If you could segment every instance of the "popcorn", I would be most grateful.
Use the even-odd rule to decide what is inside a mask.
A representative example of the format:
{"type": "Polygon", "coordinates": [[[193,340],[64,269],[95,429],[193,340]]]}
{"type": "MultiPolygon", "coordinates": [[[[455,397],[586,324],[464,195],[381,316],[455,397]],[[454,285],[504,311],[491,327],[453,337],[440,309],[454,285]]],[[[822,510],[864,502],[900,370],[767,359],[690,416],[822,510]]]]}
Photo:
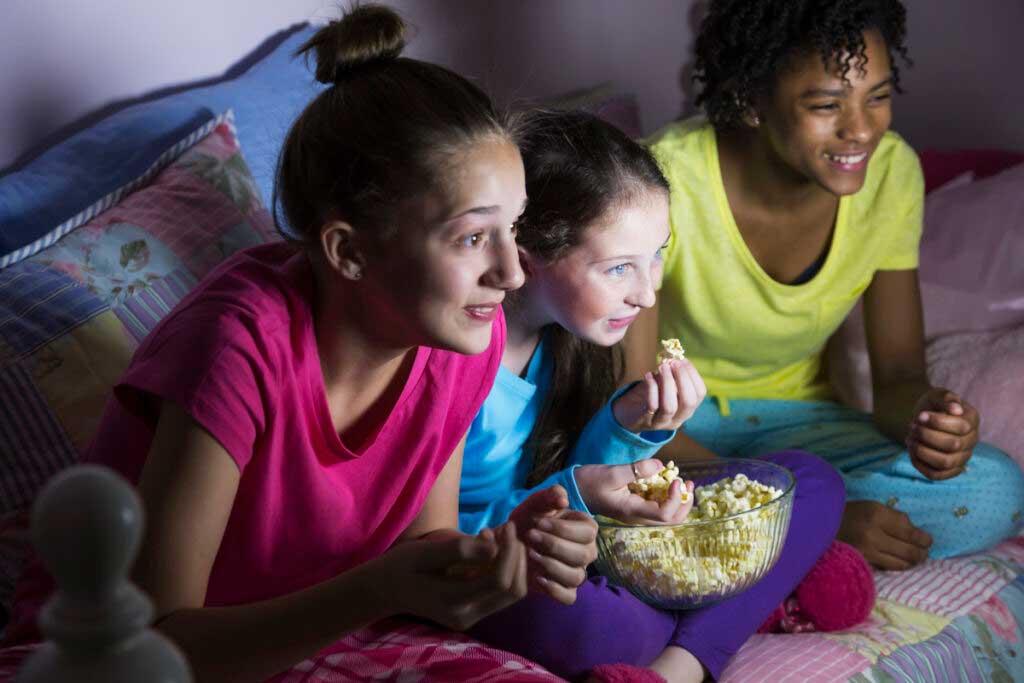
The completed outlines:
{"type": "Polygon", "coordinates": [[[661,339],[662,352],[659,352],[656,360],[659,365],[666,360],[681,360],[685,358],[685,352],[678,338],[661,339]]]}
{"type": "MultiPolygon", "coordinates": [[[[628,491],[641,496],[647,500],[651,500],[661,503],[667,499],[669,487],[673,481],[679,478],[679,471],[674,461],[670,461],[661,471],[651,477],[641,478],[628,484],[628,491]]],[[[681,501],[685,503],[689,500],[689,493],[683,485],[681,492],[681,501]]]]}
{"type": "MultiPolygon", "coordinates": [[[[782,496],[781,490],[750,479],[742,473],[696,488],[696,504],[684,524],[672,528],[652,527],[627,529],[603,528],[600,533],[611,536],[609,545],[615,557],[614,568],[620,579],[658,600],[668,602],[687,596],[714,595],[748,580],[759,571],[772,551],[774,520],[780,509],[776,506],[708,528],[686,523],[716,519],[755,508],[782,496]]],[[[645,483],[644,497],[652,496],[668,484],[649,481],[656,479],[669,482],[678,476],[678,469],[671,463],[660,474],[634,483],[645,483]]]]}

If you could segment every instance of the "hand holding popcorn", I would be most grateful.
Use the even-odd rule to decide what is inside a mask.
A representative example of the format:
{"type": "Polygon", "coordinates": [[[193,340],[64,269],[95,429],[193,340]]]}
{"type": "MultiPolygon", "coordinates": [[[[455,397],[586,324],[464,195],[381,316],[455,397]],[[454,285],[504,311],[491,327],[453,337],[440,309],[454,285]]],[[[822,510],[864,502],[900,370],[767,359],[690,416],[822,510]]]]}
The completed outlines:
{"type": "Polygon", "coordinates": [[[658,459],[646,459],[623,465],[588,465],[575,469],[574,475],[582,497],[592,513],[630,523],[650,525],[678,524],[686,519],[693,504],[693,483],[676,478],[670,481],[661,476],[666,467],[658,459]],[[642,486],[651,491],[652,497],[648,499],[642,494],[633,491],[639,482],[645,482],[642,486]]]}
{"type": "Polygon", "coordinates": [[[706,386],[693,364],[682,355],[682,348],[677,340],[664,340],[663,345],[666,356],[659,354],[659,364],[655,371],[646,373],[643,379],[615,400],[611,409],[619,424],[633,432],[653,430],[674,430],[680,428],[694,413],[707,394],[706,386]]]}
{"type": "MultiPolygon", "coordinates": [[[[782,496],[782,491],[750,479],[742,473],[696,488],[697,505],[683,524],[671,528],[605,527],[599,531],[605,544],[616,557],[615,570],[629,584],[643,587],[645,593],[659,600],[672,600],[681,595],[701,595],[718,593],[754,575],[770,555],[772,537],[771,528],[778,513],[776,509],[763,509],[749,515],[725,521],[725,532],[702,533],[702,527],[688,523],[714,519],[752,510],[782,496]]],[[[644,492],[658,496],[656,487],[644,492]]],[[[667,467],[663,479],[672,475],[667,467]]]]}

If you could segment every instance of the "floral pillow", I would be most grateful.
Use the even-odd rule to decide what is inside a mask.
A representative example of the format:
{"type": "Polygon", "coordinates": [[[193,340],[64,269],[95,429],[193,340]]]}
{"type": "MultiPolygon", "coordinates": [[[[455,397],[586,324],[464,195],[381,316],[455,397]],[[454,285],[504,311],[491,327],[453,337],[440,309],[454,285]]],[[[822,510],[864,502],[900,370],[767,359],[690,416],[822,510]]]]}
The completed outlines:
{"type": "MultiPolygon", "coordinates": [[[[74,462],[92,437],[115,381],[121,376],[140,341],[208,271],[237,250],[276,238],[271,217],[262,202],[237,142],[231,111],[210,121],[186,138],[193,141],[147,183],[123,196],[110,208],[85,220],[56,243],[33,256],[0,270],[0,549],[23,543],[24,514],[41,485],[56,471],[74,462]]],[[[8,600],[15,567],[0,566],[0,612],[8,600]]]]}

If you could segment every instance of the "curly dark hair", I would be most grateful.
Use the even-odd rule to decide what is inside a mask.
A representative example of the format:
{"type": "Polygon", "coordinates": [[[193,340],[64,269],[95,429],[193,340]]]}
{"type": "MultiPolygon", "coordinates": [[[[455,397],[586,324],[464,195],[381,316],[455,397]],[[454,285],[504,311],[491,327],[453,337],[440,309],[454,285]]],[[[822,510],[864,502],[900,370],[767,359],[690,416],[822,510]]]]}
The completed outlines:
{"type": "MultiPolygon", "coordinates": [[[[696,57],[693,80],[702,84],[702,89],[696,100],[698,106],[703,105],[712,124],[719,129],[740,125],[745,110],[760,96],[770,92],[786,59],[801,50],[810,50],[820,55],[824,64],[839,63],[841,77],[845,80],[851,68],[863,69],[866,59],[863,31],[877,28],[885,40],[891,59],[896,52],[907,64],[911,64],[904,42],[906,34],[906,11],[900,0],[711,0],[696,42],[696,57]]],[[[899,71],[893,58],[892,75],[894,88],[900,93],[899,71]]]]}

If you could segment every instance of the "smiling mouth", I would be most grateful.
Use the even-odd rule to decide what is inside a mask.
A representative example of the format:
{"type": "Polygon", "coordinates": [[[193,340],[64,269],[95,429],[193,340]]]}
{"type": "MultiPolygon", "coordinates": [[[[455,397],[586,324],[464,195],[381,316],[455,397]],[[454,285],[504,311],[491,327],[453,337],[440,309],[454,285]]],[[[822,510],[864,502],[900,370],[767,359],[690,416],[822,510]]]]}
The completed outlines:
{"type": "Polygon", "coordinates": [[[618,318],[608,318],[608,324],[614,328],[619,328],[627,326],[633,322],[639,314],[634,314],[618,318]]]}
{"type": "Polygon", "coordinates": [[[489,304],[485,304],[469,306],[463,308],[470,317],[480,320],[491,320],[496,317],[497,313],[500,308],[500,303],[493,303],[489,304]]]}
{"type": "Polygon", "coordinates": [[[833,155],[828,153],[824,153],[823,156],[832,162],[844,165],[855,165],[860,163],[865,160],[868,154],[866,151],[855,155],[833,155]]]}

